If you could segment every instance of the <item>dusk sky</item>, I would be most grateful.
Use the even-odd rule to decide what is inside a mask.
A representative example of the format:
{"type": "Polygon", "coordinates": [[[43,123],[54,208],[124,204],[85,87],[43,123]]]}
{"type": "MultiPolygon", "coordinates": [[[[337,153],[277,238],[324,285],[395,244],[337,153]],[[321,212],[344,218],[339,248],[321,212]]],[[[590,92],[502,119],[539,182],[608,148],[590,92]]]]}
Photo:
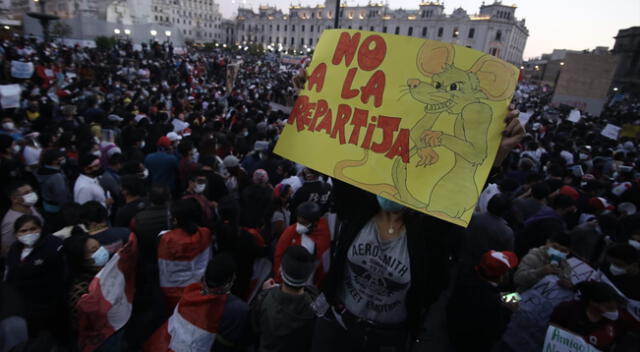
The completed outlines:
{"type": "MultiPolygon", "coordinates": [[[[550,52],[554,49],[572,49],[576,50],[591,49],[597,46],[607,46],[612,49],[614,42],[614,37],[620,29],[636,26],[640,26],[640,0],[582,0],[578,1],[558,0],[520,0],[514,3],[518,6],[515,14],[518,19],[525,18],[530,34],[526,44],[524,55],[525,59],[539,56],[543,53],[550,52]]],[[[256,9],[261,4],[275,5],[286,12],[290,4],[314,5],[325,2],[322,0],[218,0],[224,17],[229,18],[235,15],[239,4],[256,9]]],[[[482,0],[455,0],[444,2],[445,12],[449,15],[456,7],[462,7],[470,14],[478,13],[482,0]]],[[[417,8],[420,1],[410,0],[387,0],[390,8],[417,8]]],[[[348,5],[366,4],[368,0],[352,1],[346,1],[348,5]]],[[[511,4],[515,1],[502,1],[506,4],[511,4]]]]}

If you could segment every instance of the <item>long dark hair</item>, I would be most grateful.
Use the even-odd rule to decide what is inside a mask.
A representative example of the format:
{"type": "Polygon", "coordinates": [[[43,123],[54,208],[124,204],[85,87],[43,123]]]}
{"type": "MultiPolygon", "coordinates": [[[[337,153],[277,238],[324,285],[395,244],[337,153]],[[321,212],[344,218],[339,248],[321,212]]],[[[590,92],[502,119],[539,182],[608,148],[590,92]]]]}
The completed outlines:
{"type": "Polygon", "coordinates": [[[607,284],[602,282],[592,281],[585,281],[576,285],[576,289],[580,294],[580,300],[584,302],[606,303],[607,302],[615,301],[619,303],[623,303],[624,301],[620,295],[616,292],[614,288],[607,284]]]}
{"type": "Polygon", "coordinates": [[[183,230],[191,235],[195,234],[198,230],[198,221],[201,217],[200,213],[201,213],[199,206],[194,199],[182,199],[184,200],[179,200],[173,203],[171,210],[172,216],[175,221],[175,227],[183,230]]]}
{"type": "Polygon", "coordinates": [[[63,244],[63,248],[67,261],[68,266],[71,274],[74,279],[85,274],[94,274],[92,271],[91,273],[86,263],[84,255],[87,241],[92,237],[89,235],[78,226],[75,226],[72,230],[70,237],[64,240],[63,244]]]}

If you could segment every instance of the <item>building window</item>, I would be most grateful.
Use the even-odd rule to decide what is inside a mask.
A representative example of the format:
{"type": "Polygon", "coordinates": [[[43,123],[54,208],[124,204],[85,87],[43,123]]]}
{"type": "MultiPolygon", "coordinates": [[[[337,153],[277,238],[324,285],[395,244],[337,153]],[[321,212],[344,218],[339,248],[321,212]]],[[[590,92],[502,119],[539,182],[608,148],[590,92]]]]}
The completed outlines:
{"type": "Polygon", "coordinates": [[[305,32],[305,25],[302,25],[301,28],[301,32],[305,32]]]}
{"type": "Polygon", "coordinates": [[[273,29],[273,27],[270,23],[269,27],[269,31],[272,31],[273,29]]]}
{"type": "Polygon", "coordinates": [[[427,27],[423,27],[422,32],[422,37],[426,37],[427,35],[427,27]]]}
{"type": "Polygon", "coordinates": [[[308,45],[311,46],[313,45],[313,38],[309,38],[308,41],[308,45]]]}
{"type": "Polygon", "coordinates": [[[310,32],[313,32],[314,30],[314,25],[311,25],[310,28],[310,32]]]}
{"type": "Polygon", "coordinates": [[[295,25],[292,25],[291,27],[291,31],[294,32],[295,32],[295,25]]]}
{"type": "Polygon", "coordinates": [[[494,56],[498,56],[498,49],[496,48],[490,48],[489,53],[489,54],[494,56]]]}
{"type": "Polygon", "coordinates": [[[285,23],[284,28],[285,33],[287,30],[287,26],[285,23]]]}
{"type": "Polygon", "coordinates": [[[364,28],[361,26],[359,26],[358,30],[362,30],[364,28]]]}
{"type": "Polygon", "coordinates": [[[453,30],[452,35],[453,38],[457,38],[459,35],[459,31],[457,27],[456,26],[453,30]]]}
{"type": "Polygon", "coordinates": [[[300,38],[300,44],[301,46],[304,45],[304,38],[300,38]]]}
{"type": "Polygon", "coordinates": [[[349,24],[348,29],[352,29],[352,26],[350,25],[349,24]]]}
{"type": "Polygon", "coordinates": [[[385,26],[383,26],[383,31],[381,32],[386,33],[387,33],[387,27],[385,26]]]}
{"type": "Polygon", "coordinates": [[[470,28],[472,29],[469,29],[468,38],[473,38],[475,33],[475,29],[474,28],[470,28]]]}
{"type": "Polygon", "coordinates": [[[294,37],[291,37],[290,44],[290,45],[294,45],[295,41],[294,37]]]}
{"type": "Polygon", "coordinates": [[[413,34],[413,27],[409,27],[407,33],[408,36],[412,36],[413,34]]]}
{"type": "Polygon", "coordinates": [[[371,26],[370,29],[370,31],[374,31],[374,26],[371,26]]]}
{"type": "Polygon", "coordinates": [[[497,41],[501,41],[502,34],[501,30],[499,30],[496,32],[495,39],[497,41]]]}
{"type": "Polygon", "coordinates": [[[276,27],[276,31],[278,31],[279,33],[280,29],[279,23],[276,27]]]}
{"type": "Polygon", "coordinates": [[[442,37],[443,33],[443,27],[441,27],[438,29],[438,33],[437,35],[438,37],[442,37]]]}
{"type": "Polygon", "coordinates": [[[399,34],[400,30],[400,27],[398,26],[396,26],[395,30],[395,34],[399,34]]]}

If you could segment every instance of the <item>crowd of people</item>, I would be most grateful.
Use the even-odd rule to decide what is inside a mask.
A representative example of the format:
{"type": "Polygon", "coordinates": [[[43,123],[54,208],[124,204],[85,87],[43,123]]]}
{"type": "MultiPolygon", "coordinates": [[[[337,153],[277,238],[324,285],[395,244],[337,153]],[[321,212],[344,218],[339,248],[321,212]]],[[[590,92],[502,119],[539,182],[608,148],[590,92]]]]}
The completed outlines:
{"type": "MultiPolygon", "coordinates": [[[[20,84],[19,107],[2,108],[0,134],[0,182],[5,192],[1,202],[0,351],[88,351],[83,344],[85,305],[78,303],[100,284],[103,291],[123,285],[99,274],[134,242],[137,259],[132,307],[127,323],[98,344],[97,351],[420,351],[425,323],[435,302],[448,301],[442,322],[448,332],[450,351],[529,351],[508,343],[509,324],[521,306],[504,293],[524,294],[550,275],[561,289],[575,292],[575,299],[558,304],[544,320],[583,337],[586,342],[603,351],[638,351],[640,322],[627,308],[640,300],[640,136],[612,140],[599,134],[605,124],[638,124],[640,103],[627,96],[607,106],[599,118],[584,114],[579,122],[568,122],[566,107],[552,107],[547,87],[521,83],[506,121],[497,160],[467,229],[412,210],[275,155],[273,149],[288,117],[278,103],[290,103],[304,80],[297,65],[281,64],[276,58],[226,50],[174,52],[170,44],[151,43],[138,48],[124,41],[111,48],[88,48],[47,43],[16,35],[0,45],[0,84],[20,84]],[[609,280],[574,282],[570,258],[575,258],[604,274],[609,280]],[[13,61],[34,63],[32,78],[12,77],[13,61]],[[532,113],[523,129],[518,111],[532,113]],[[239,67],[234,81],[228,73],[232,64],[239,67]]],[[[544,336],[532,342],[541,351],[544,336]]]]}

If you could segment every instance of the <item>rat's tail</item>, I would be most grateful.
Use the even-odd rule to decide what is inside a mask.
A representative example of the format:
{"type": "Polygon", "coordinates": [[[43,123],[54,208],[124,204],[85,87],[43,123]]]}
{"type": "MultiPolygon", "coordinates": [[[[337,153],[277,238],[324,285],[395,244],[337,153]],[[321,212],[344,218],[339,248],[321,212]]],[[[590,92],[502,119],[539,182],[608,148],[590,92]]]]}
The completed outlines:
{"type": "Polygon", "coordinates": [[[359,167],[367,164],[369,151],[364,149],[364,154],[361,160],[344,160],[340,161],[335,165],[333,174],[336,178],[344,180],[349,183],[373,193],[378,194],[387,193],[385,194],[395,195],[397,192],[395,187],[391,185],[387,184],[367,184],[357,181],[346,175],[345,176],[344,170],[348,168],[359,167]]]}

